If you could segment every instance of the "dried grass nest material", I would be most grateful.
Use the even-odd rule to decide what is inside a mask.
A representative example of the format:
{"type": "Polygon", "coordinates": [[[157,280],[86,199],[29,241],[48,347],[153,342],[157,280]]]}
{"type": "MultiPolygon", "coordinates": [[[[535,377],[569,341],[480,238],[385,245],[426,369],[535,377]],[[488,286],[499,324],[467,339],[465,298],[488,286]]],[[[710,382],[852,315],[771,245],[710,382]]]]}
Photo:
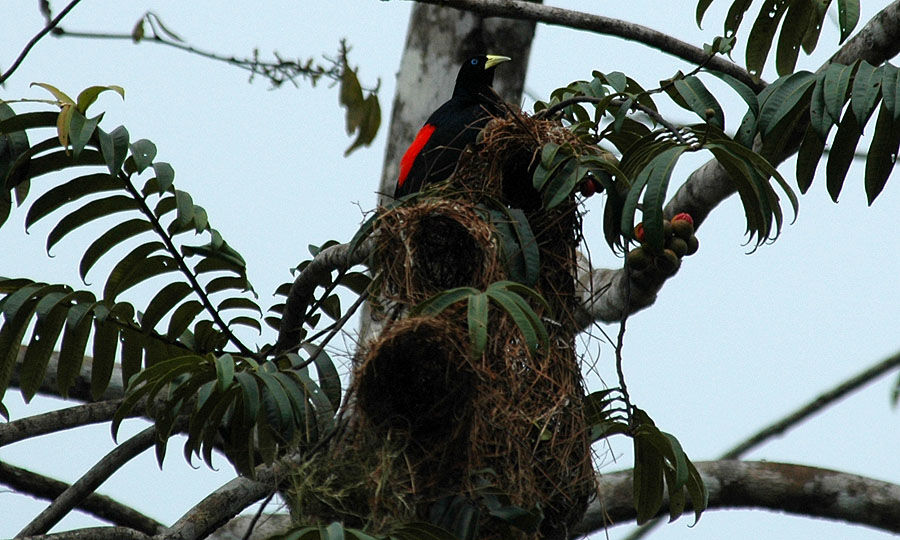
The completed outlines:
{"type": "Polygon", "coordinates": [[[377,243],[373,255],[373,266],[381,271],[383,287],[379,294],[383,299],[414,305],[443,290],[460,286],[478,286],[502,279],[497,247],[493,239],[494,228],[479,216],[474,205],[460,201],[434,198],[426,198],[412,205],[404,205],[384,212],[376,224],[377,243]]]}

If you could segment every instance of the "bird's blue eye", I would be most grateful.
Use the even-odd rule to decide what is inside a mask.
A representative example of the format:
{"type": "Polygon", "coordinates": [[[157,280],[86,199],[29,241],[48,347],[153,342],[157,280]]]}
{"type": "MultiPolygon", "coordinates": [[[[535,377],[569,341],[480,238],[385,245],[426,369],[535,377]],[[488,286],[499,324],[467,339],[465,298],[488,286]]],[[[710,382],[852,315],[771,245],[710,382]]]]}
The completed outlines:
{"type": "Polygon", "coordinates": [[[473,65],[477,65],[478,63],[478,59],[476,58],[474,58],[470,60],[470,63],[473,65]]]}

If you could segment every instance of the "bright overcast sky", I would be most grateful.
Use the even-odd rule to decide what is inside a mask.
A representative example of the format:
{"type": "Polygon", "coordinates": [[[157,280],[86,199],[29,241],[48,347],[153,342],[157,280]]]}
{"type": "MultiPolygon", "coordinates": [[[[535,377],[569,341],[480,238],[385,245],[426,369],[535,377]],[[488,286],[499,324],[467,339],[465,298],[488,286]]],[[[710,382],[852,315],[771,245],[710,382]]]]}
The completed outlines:
{"type": "MultiPolygon", "coordinates": [[[[664,287],[655,306],[629,319],[625,350],[625,373],[634,402],[648,412],[662,429],[676,435],[692,460],[712,459],[742,439],[844,379],[898,350],[900,240],[896,232],[900,182],[896,173],[872,208],[865,207],[861,163],[853,164],[838,206],[829,201],[821,174],[800,202],[799,219],[774,243],[747,255],[742,208],[735,197],[715,210],[699,232],[701,248],[664,287]]],[[[73,95],[91,84],[117,84],[126,88],[126,100],[105,94],[91,111],[107,110],[102,126],[108,131],[124,123],[132,137],[155,141],[159,159],[174,165],[177,185],[208,211],[211,223],[244,256],[262,305],[269,306],[275,286],[291,279],[288,269],[307,257],[307,244],[349,240],[374,200],[386,141],[386,122],[372,146],[342,157],[348,144],[336,91],[324,82],[312,90],[306,82],[271,91],[263,79],[248,85],[246,74],[232,67],[155,45],[46,37],[0,92],[3,99],[48,97],[29,82],[48,82],[73,95]]],[[[333,54],[346,36],[363,85],[381,80],[380,99],[388,119],[411,3],[345,0],[339,4],[305,0],[244,3],[84,0],[62,24],[69,30],[128,32],[145,10],[154,10],[170,28],[198,47],[241,56],[258,47],[263,58],[275,50],[289,58],[333,54]]],[[[893,374],[752,453],[748,458],[811,464],[900,483],[900,418],[888,403],[893,374]]],[[[637,44],[562,28],[539,26],[533,48],[526,88],[537,97],[577,79],[589,78],[591,70],[622,71],[649,87],[689,65],[637,44]]],[[[234,476],[223,458],[218,472],[186,467],[176,439],[161,473],[150,451],[114,476],[100,490],[169,525],[205,494],[234,476]]],[[[755,511],[709,511],[693,529],[687,516],[652,535],[656,539],[889,538],[889,534],[842,524],[755,511]]],[[[42,249],[52,218],[22,235],[23,212],[18,210],[0,232],[0,275],[77,284],[76,264],[90,236],[66,238],[49,259],[42,249]]],[[[72,482],[112,446],[108,428],[103,426],[0,448],[0,460],[72,482]]],[[[555,5],[599,12],[665,30],[698,45],[715,37],[730,1],[714,2],[701,32],[694,23],[694,4],[650,0],[629,2],[551,2],[555,5]]],[[[20,0],[0,6],[0,68],[5,69],[43,23],[34,0],[20,0]]],[[[13,535],[46,505],[0,490],[0,538],[13,535]]],[[[604,244],[601,197],[588,202],[585,234],[596,265],[620,266],[604,244]]],[[[837,25],[828,19],[815,57],[801,56],[800,67],[814,71],[837,46],[837,25]]],[[[594,339],[586,347],[606,383],[614,382],[612,347],[594,339]]],[[[745,111],[741,101],[726,88],[711,83],[726,111],[726,125],[732,132],[745,111]]],[[[26,408],[15,390],[4,399],[15,419],[58,406],[58,402],[39,398],[26,408]]],[[[610,441],[617,461],[604,463],[601,473],[630,467],[630,441],[621,437],[610,441]]],[[[77,513],[55,530],[96,523],[77,513]]],[[[864,2],[863,24],[882,2],[864,2]]],[[[667,106],[673,121],[697,121],[667,106]]],[[[87,277],[94,287],[101,285],[102,268],[87,277]]],[[[623,538],[629,528],[611,528],[609,538],[623,538]]],[[[792,160],[779,169],[793,181],[792,160]]],[[[602,388],[592,375],[590,390],[602,388]]],[[[515,56],[515,51],[489,51],[515,56]]]]}

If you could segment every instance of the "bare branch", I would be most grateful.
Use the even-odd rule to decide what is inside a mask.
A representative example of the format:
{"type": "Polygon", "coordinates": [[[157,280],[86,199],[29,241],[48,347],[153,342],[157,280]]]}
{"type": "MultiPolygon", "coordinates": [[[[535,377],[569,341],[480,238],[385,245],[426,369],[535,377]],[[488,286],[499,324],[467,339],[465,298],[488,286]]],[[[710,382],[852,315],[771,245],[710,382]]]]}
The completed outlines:
{"type": "MultiPolygon", "coordinates": [[[[578,322],[585,327],[593,321],[616,322],[622,318],[622,310],[626,309],[632,313],[651,305],[662,283],[645,284],[645,290],[626,306],[623,302],[624,273],[622,269],[612,270],[606,269],[582,270],[579,279],[579,293],[585,301],[578,322]]],[[[716,206],[735,193],[735,189],[727,173],[715,160],[711,160],[693,172],[665,206],[664,213],[669,219],[680,212],[690,213],[697,228],[716,206]]],[[[874,17],[827,62],[823,68],[832,62],[849,63],[862,57],[876,66],[897,55],[900,50],[900,0],[895,0],[874,17]]],[[[797,151],[793,148],[781,156],[767,156],[772,163],[777,165],[797,151]]],[[[798,129],[806,129],[804,124],[798,129]]]]}
{"type": "MultiPolygon", "coordinates": [[[[807,517],[819,517],[864,525],[891,532],[900,532],[900,485],[831,470],[783,463],[724,460],[720,461],[695,463],[709,491],[708,510],[744,508],[770,509],[807,517]]],[[[576,538],[612,526],[630,522],[636,518],[632,489],[633,479],[631,470],[599,476],[600,499],[592,502],[582,520],[570,533],[570,538],[576,538]]],[[[667,500],[660,512],[660,516],[668,513],[667,500]]]]}
{"type": "Polygon", "coordinates": [[[27,43],[25,47],[9,69],[4,73],[0,74],[0,86],[15,72],[30,51],[37,43],[41,39],[55,28],[58,24],[81,0],[73,0],[37,34],[27,43]]]}
{"type": "Polygon", "coordinates": [[[80,426],[104,422],[111,420],[122,400],[110,400],[71,407],[25,418],[0,425],[0,447],[19,441],[80,426]]]}
{"type": "Polygon", "coordinates": [[[297,347],[301,340],[302,326],[307,315],[307,311],[313,299],[315,290],[319,285],[331,283],[331,272],[346,270],[365,261],[373,249],[374,243],[370,237],[353,249],[350,243],[332,246],[319,252],[314,258],[298,275],[293,283],[286,301],[275,349],[277,353],[289,351],[297,347]]]}
{"type": "Polygon", "coordinates": [[[469,11],[484,16],[533,21],[614,36],[641,43],[696,65],[705,64],[712,69],[726,73],[740,80],[757,91],[761,91],[765,84],[753,78],[746,70],[720,56],[709,58],[709,54],[702,49],[666,34],[641,25],[607,17],[519,0],[415,0],[420,3],[432,4],[469,11]]]}
{"type": "Polygon", "coordinates": [[[149,536],[142,533],[126,527],[92,527],[63,532],[44,535],[38,535],[23,537],[17,537],[18,540],[149,540],[149,536]]]}
{"type": "Polygon", "coordinates": [[[44,510],[21,531],[18,536],[26,536],[44,534],[98,487],[116,471],[133,458],[154,444],[157,436],[155,427],[148,427],[127,441],[119,445],[94,465],[89,471],[62,493],[44,510]]]}
{"type": "MultiPolygon", "coordinates": [[[[83,499],[75,508],[100,519],[142,533],[150,535],[156,534],[165,528],[162,524],[106,496],[93,493],[83,499]]],[[[52,500],[70,488],[69,484],[0,461],[0,483],[5,484],[20,493],[27,494],[41,499],[52,500]]]]}
{"type": "MultiPolygon", "coordinates": [[[[283,58],[276,52],[274,61],[266,61],[261,59],[256,49],[251,57],[239,57],[232,55],[226,55],[203,49],[167,36],[172,34],[160,33],[152,21],[160,21],[154,13],[148,12],[139,24],[148,21],[153,31],[152,35],[139,37],[132,33],[115,33],[67,30],[61,27],[54,30],[54,35],[58,37],[144,42],[170,47],[211,60],[228,64],[249,72],[251,80],[256,76],[264,77],[276,88],[288,81],[298,88],[297,78],[307,78],[314,86],[322,77],[335,82],[340,82],[349,50],[346,44],[342,42],[336,58],[324,57],[327,64],[317,63],[311,58],[304,61],[300,59],[290,60],[283,58]]],[[[378,85],[363,89],[374,92],[378,89],[378,85]]]]}

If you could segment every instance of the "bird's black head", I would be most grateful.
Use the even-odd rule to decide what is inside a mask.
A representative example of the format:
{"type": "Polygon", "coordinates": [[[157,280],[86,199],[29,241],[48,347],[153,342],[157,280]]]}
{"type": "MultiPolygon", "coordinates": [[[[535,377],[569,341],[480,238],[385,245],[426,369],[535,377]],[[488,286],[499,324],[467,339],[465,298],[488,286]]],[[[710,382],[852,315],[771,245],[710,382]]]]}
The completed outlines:
{"type": "Polygon", "coordinates": [[[499,64],[510,60],[510,58],[505,56],[489,55],[478,55],[468,58],[462,65],[458,74],[454,91],[454,95],[461,93],[481,93],[491,87],[493,80],[495,67],[499,64]]]}

